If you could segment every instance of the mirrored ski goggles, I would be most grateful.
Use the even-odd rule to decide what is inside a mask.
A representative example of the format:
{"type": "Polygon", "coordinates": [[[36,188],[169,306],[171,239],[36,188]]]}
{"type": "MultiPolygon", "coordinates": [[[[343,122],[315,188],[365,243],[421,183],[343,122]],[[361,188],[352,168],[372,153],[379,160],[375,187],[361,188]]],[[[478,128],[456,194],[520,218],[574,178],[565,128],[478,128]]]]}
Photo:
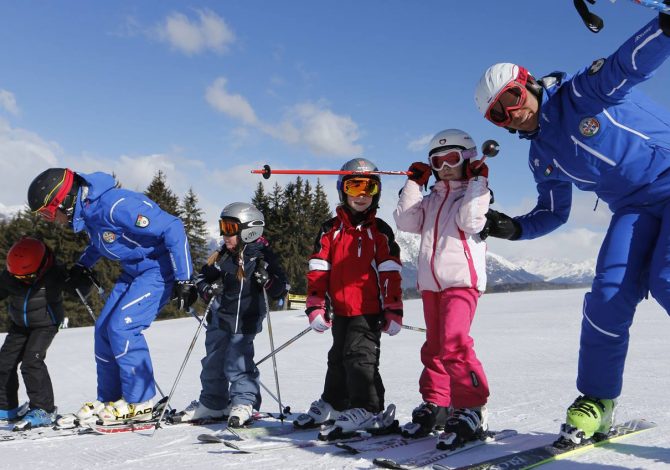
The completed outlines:
{"type": "Polygon", "coordinates": [[[219,219],[220,232],[221,236],[233,236],[238,234],[240,230],[240,226],[239,222],[233,219],[219,219]]]}
{"type": "Polygon", "coordinates": [[[460,166],[465,161],[463,160],[475,157],[477,152],[475,148],[463,150],[456,148],[451,148],[434,153],[429,158],[431,168],[437,171],[441,170],[446,166],[453,168],[460,166]]]}
{"type": "Polygon", "coordinates": [[[380,182],[374,179],[368,178],[357,177],[348,179],[343,182],[343,192],[348,195],[353,197],[364,196],[369,196],[371,197],[379,193],[380,189],[380,182]]]}
{"type": "Polygon", "coordinates": [[[489,108],[485,117],[495,124],[502,127],[508,126],[512,120],[511,112],[520,108],[524,105],[527,95],[527,89],[514,82],[507,86],[489,108]]]}
{"type": "Polygon", "coordinates": [[[26,281],[32,281],[36,279],[38,275],[36,274],[38,273],[24,274],[25,275],[14,274],[10,273],[13,277],[19,280],[26,281]]]}

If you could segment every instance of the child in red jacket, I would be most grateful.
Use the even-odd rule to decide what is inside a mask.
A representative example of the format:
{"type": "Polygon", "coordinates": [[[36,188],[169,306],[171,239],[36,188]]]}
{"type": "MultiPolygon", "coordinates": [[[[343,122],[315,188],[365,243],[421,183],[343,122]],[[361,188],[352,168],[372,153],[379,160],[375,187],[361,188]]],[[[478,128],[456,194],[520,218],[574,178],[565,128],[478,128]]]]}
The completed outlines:
{"type": "Polygon", "coordinates": [[[320,333],[332,327],[333,344],[328,354],[328,367],[322,396],[312,404],[308,412],[299,416],[293,423],[298,428],[314,427],[334,420],[333,426],[322,431],[322,437],[333,438],[359,430],[377,431],[386,430],[394,423],[395,406],[391,405],[384,411],[384,387],[379,372],[380,340],[382,331],[391,335],[397,334],[402,327],[401,266],[399,248],[390,227],[382,220],[375,217],[381,190],[380,176],[365,173],[378,170],[372,162],[361,158],[348,161],[341,169],[364,173],[340,176],[337,187],[341,203],[337,210],[337,216],[324,223],[317,238],[314,251],[309,259],[307,313],[311,328],[320,333]],[[332,310],[332,321],[328,314],[327,310],[332,310]]]}

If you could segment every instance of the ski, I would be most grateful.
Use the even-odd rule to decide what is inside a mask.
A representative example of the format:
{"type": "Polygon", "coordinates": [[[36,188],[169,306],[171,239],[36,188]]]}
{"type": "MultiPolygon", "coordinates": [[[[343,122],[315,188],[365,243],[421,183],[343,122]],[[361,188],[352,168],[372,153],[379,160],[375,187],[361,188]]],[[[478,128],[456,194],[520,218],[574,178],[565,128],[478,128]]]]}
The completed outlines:
{"type": "Polygon", "coordinates": [[[304,432],[305,430],[294,428],[291,423],[286,425],[263,427],[265,426],[249,426],[237,428],[233,428],[227,427],[214,433],[204,433],[197,436],[197,440],[203,443],[223,443],[229,439],[230,435],[234,436],[238,435],[247,438],[254,438],[272,436],[281,436],[297,432],[304,432]]]}
{"type": "Polygon", "coordinates": [[[371,442],[364,441],[360,444],[347,442],[336,442],[335,446],[346,451],[351,454],[354,455],[367,452],[377,452],[411,445],[425,441],[435,441],[437,437],[433,434],[416,438],[410,438],[397,436],[371,442]]]}
{"type": "Polygon", "coordinates": [[[73,436],[88,435],[92,435],[94,434],[92,430],[87,428],[53,429],[48,427],[41,427],[23,431],[11,431],[1,434],[0,435],[0,442],[13,442],[25,440],[35,440],[42,439],[61,438],[73,436]]]}
{"type": "MultiPolygon", "coordinates": [[[[655,423],[644,420],[632,420],[615,426],[608,436],[599,440],[563,447],[556,447],[554,443],[516,452],[500,457],[467,466],[460,467],[456,470],[496,470],[501,469],[514,470],[530,469],[554,461],[569,458],[580,453],[593,449],[607,443],[616,441],[625,437],[657,427],[655,423]]],[[[437,470],[443,470],[449,467],[434,464],[433,468],[437,470]]]]}
{"type": "Polygon", "coordinates": [[[455,454],[463,452],[488,443],[508,438],[516,435],[517,431],[508,429],[500,431],[489,431],[483,438],[467,442],[463,446],[450,450],[431,449],[409,457],[397,460],[382,458],[376,458],[372,461],[377,466],[390,469],[403,470],[409,470],[427,466],[431,464],[455,454]]]}
{"type": "Polygon", "coordinates": [[[365,435],[363,434],[331,441],[324,441],[316,439],[298,440],[266,441],[266,443],[257,443],[263,439],[258,439],[256,444],[244,445],[240,445],[240,441],[233,441],[227,440],[221,441],[224,445],[240,453],[251,454],[266,451],[271,451],[288,448],[295,449],[327,446],[347,443],[351,443],[364,441],[377,436],[365,435]]]}

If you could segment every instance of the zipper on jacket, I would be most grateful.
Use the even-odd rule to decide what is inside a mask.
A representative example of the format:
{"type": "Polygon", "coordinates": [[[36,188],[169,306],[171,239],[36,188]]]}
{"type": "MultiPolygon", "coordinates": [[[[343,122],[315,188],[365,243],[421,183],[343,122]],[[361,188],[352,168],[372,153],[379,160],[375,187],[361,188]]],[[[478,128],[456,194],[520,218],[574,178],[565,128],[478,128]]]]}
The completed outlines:
{"type": "Polygon", "coordinates": [[[358,255],[359,259],[361,257],[362,247],[362,239],[360,236],[358,239],[358,255]]]}
{"type": "Polygon", "coordinates": [[[25,327],[28,327],[27,306],[32,288],[33,287],[30,287],[27,292],[24,300],[23,311],[24,323],[25,327]]]}
{"type": "Polygon", "coordinates": [[[435,219],[435,224],[433,236],[433,247],[430,264],[431,264],[431,273],[437,285],[439,291],[443,291],[441,285],[435,273],[434,263],[436,254],[437,237],[438,233],[439,221],[442,209],[448,198],[449,192],[449,186],[447,186],[447,192],[441,204],[435,219]]]}

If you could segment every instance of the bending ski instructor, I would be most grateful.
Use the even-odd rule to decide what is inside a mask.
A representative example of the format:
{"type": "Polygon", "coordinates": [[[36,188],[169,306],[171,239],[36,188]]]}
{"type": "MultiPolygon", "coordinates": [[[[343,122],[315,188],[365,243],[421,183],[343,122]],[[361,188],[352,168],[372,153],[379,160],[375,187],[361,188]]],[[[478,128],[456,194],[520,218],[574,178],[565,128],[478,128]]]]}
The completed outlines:
{"type": "Polygon", "coordinates": [[[622,388],[622,379],[629,339],[629,331],[637,305],[648,292],[670,313],[670,113],[636,90],[635,86],[651,77],[670,55],[670,15],[660,14],[638,31],[609,57],[600,59],[573,75],[554,73],[537,81],[523,66],[507,63],[494,64],[484,74],[475,90],[475,102],[487,120],[530,141],[529,163],[537,185],[537,206],[525,215],[513,218],[495,211],[489,211],[487,225],[481,235],[514,240],[534,239],[551,232],[567,221],[571,209],[572,186],[592,192],[609,205],[613,215],[598,257],[595,276],[590,293],[585,294],[581,332],[577,387],[581,394],[568,409],[566,423],[561,426],[561,437],[579,443],[597,433],[606,433],[612,424],[614,407],[622,388]]]}
{"type": "Polygon", "coordinates": [[[173,294],[180,308],[187,308],[197,299],[197,290],[191,281],[192,271],[189,246],[183,225],[180,219],[165,212],[154,202],[143,194],[119,188],[113,176],[100,172],[85,174],[62,168],[51,168],[39,174],[30,185],[27,196],[30,209],[48,221],[70,226],[76,233],[85,229],[91,241],[68,275],[72,286],[84,284],[90,269],[102,256],[121,263],[122,270],[95,324],[95,357],[97,368],[97,400],[84,404],[75,416],[81,421],[102,419],[104,423],[113,423],[129,419],[139,420],[151,418],[155,388],[152,365],[147,343],[142,333],[148,327],[173,294]]]}

